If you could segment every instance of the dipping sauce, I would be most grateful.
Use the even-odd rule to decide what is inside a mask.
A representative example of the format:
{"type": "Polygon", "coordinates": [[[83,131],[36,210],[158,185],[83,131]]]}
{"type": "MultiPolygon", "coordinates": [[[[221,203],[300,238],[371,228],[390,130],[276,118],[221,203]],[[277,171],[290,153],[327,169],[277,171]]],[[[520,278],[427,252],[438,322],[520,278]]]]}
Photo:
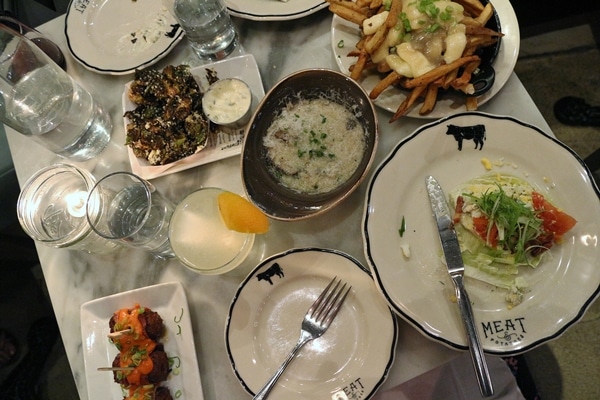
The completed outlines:
{"type": "Polygon", "coordinates": [[[211,85],[204,95],[202,101],[203,110],[206,116],[214,123],[220,125],[233,125],[238,128],[247,123],[249,119],[252,100],[252,94],[250,89],[246,83],[236,78],[228,78],[219,80],[211,85]]]}
{"type": "Polygon", "coordinates": [[[364,128],[355,115],[341,104],[326,98],[302,99],[296,103],[288,105],[271,123],[263,140],[271,165],[271,173],[285,186],[295,191],[308,194],[317,194],[329,192],[346,182],[355,173],[363,158],[366,146],[364,128]]]}

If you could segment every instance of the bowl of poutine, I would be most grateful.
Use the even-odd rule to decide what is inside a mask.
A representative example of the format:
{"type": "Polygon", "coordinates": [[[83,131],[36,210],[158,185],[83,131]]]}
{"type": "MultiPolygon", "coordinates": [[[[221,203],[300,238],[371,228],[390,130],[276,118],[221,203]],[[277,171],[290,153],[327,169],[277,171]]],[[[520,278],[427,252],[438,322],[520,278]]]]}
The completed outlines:
{"type": "Polygon", "coordinates": [[[331,43],[339,69],[362,85],[376,105],[393,113],[390,122],[406,116],[420,118],[440,118],[466,110],[475,110],[498,93],[510,77],[517,59],[519,47],[519,27],[514,11],[508,0],[496,0],[493,5],[486,0],[462,0],[442,1],[420,0],[414,1],[392,0],[388,7],[370,8],[379,0],[361,0],[357,2],[343,0],[330,3],[330,10],[333,14],[331,43]]]}

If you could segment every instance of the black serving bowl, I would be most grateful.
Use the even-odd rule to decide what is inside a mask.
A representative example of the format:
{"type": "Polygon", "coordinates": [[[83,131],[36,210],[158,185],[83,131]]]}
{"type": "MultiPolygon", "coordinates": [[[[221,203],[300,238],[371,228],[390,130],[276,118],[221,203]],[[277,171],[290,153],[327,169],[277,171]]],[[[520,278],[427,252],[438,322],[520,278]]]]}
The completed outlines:
{"type": "Polygon", "coordinates": [[[308,69],[296,72],[282,79],[266,94],[253,115],[246,129],[242,153],[242,177],[244,188],[249,199],[266,214],[273,219],[290,221],[303,219],[325,212],[343,201],[359,186],[366,176],[373,162],[379,138],[378,122],[374,106],[364,89],[349,77],[341,73],[328,69],[308,69]],[[365,150],[358,167],[349,179],[333,190],[325,193],[313,194],[303,193],[290,189],[282,184],[274,174],[263,140],[268,128],[285,106],[301,99],[314,99],[322,97],[333,98],[353,113],[365,130],[365,150]]]}

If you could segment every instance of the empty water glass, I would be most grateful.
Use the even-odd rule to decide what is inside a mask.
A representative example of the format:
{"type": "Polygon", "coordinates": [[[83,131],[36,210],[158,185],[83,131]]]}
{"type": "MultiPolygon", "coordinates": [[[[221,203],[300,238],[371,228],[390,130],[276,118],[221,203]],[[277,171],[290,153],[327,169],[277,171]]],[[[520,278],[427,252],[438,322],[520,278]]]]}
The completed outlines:
{"type": "Polygon", "coordinates": [[[89,194],[86,211],[88,222],[95,232],[106,239],[116,241],[126,246],[143,249],[161,258],[170,258],[174,256],[168,237],[169,222],[175,205],[159,193],[151,183],[129,172],[115,172],[99,180],[89,194]]]}

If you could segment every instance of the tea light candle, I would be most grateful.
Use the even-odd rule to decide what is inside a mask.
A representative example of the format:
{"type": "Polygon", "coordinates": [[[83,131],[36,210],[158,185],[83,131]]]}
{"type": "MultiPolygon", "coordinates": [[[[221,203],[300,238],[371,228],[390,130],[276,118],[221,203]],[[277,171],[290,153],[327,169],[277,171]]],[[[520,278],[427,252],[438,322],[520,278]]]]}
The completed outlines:
{"type": "Polygon", "coordinates": [[[69,193],[65,198],[67,205],[67,212],[72,216],[78,218],[84,217],[86,213],[86,201],[88,194],[86,191],[76,191],[78,192],[69,193]]]}

